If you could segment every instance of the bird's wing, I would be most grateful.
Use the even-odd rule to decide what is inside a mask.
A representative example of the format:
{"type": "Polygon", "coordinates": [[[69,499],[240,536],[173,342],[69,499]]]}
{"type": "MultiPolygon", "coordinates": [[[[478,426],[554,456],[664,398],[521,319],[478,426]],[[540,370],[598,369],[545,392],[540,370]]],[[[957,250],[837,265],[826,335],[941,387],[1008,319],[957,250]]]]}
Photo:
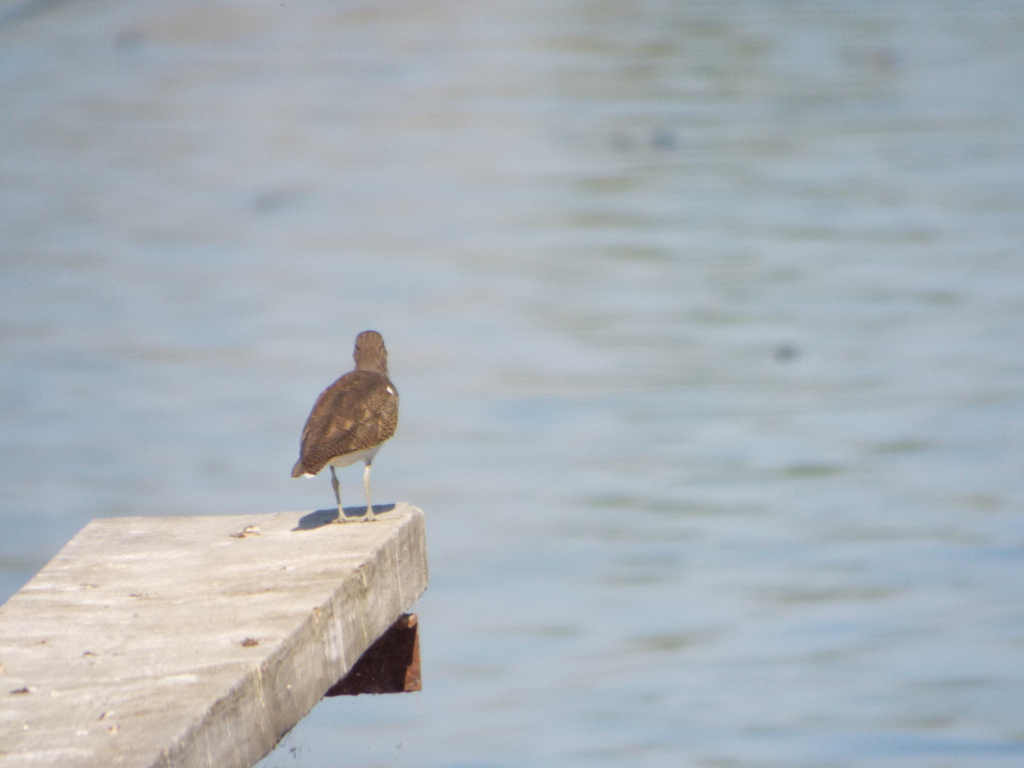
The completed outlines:
{"type": "Polygon", "coordinates": [[[397,422],[398,397],[397,392],[386,376],[369,371],[357,370],[344,375],[321,393],[304,427],[301,439],[300,463],[310,474],[316,474],[333,458],[358,450],[376,445],[390,438],[394,433],[397,422]]]}

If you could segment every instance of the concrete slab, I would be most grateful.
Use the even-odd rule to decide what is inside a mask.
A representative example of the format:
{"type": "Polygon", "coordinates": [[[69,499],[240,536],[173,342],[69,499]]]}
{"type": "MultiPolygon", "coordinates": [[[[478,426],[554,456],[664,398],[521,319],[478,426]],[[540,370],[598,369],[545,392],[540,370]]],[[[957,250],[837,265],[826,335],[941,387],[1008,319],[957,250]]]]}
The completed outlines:
{"type": "Polygon", "coordinates": [[[423,513],[401,503],[372,523],[325,524],[332,516],[325,512],[185,518],[116,518],[93,520],[19,592],[0,608],[0,767],[57,766],[68,768],[90,766],[247,768],[254,764],[346,674],[365,651],[425,590],[428,577],[423,513]]]}

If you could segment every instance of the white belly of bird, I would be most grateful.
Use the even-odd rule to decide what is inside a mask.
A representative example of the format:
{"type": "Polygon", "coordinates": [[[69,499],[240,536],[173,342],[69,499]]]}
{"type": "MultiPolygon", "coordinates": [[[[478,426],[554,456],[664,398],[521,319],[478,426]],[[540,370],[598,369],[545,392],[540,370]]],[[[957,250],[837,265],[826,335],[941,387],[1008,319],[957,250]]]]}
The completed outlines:
{"type": "Polygon", "coordinates": [[[360,461],[372,462],[373,458],[379,450],[382,444],[370,448],[361,450],[342,455],[331,460],[328,464],[337,468],[345,467],[360,461]]]}
{"type": "MultiPolygon", "coordinates": [[[[340,468],[348,466],[361,461],[371,462],[381,446],[380,444],[371,448],[359,450],[336,457],[327,463],[325,466],[332,466],[336,468],[340,468]]],[[[304,473],[303,477],[312,477],[313,475],[309,473],[304,473]]]]}

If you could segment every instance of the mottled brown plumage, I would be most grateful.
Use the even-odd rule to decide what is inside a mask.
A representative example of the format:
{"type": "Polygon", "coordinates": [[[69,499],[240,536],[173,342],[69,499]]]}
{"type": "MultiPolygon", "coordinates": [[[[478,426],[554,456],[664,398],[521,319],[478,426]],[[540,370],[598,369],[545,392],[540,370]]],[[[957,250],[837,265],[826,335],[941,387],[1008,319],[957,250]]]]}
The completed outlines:
{"type": "Polygon", "coordinates": [[[308,418],[302,433],[299,458],[292,471],[292,477],[317,475],[326,465],[331,467],[332,483],[339,509],[339,520],[344,521],[338,481],[334,469],[364,460],[364,484],[367,500],[366,520],[374,520],[370,495],[370,465],[380,446],[394,434],[398,415],[398,392],[388,377],[387,356],[382,337],[376,331],[365,331],[357,337],[354,351],[355,369],[341,377],[320,394],[308,418]]]}

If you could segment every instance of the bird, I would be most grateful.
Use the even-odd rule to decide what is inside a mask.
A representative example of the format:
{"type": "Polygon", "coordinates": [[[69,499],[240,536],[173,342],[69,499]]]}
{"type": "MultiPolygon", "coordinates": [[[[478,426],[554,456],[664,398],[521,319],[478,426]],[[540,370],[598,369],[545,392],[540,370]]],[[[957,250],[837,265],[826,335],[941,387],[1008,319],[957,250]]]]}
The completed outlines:
{"type": "Polygon", "coordinates": [[[365,330],[356,337],[353,356],[356,368],[343,375],[321,393],[317,399],[303,429],[300,442],[300,457],[292,469],[292,478],[316,476],[326,465],[330,467],[333,488],[338,508],[338,522],[346,522],[341,500],[340,485],[334,469],[365,461],[363,481],[367,504],[364,521],[375,521],[371,500],[370,477],[372,461],[384,442],[392,437],[397,426],[399,398],[397,389],[388,377],[386,348],[381,334],[372,330],[365,330]]]}

